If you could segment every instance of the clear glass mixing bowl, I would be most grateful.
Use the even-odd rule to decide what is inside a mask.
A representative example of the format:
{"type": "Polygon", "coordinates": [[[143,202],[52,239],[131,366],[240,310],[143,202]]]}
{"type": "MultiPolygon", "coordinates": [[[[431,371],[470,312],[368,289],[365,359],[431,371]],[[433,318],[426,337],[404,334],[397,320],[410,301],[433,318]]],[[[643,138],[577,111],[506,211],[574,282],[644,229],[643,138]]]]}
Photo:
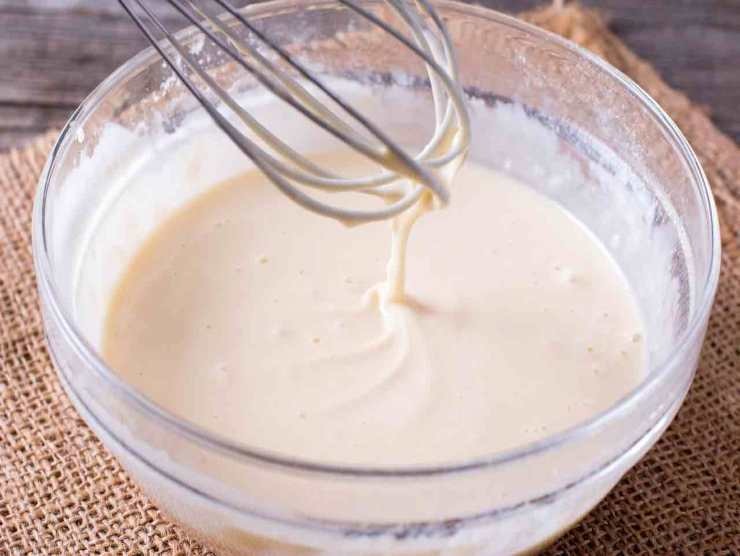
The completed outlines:
{"type": "MultiPolygon", "coordinates": [[[[481,459],[434,467],[360,468],[286,458],[220,437],[166,411],[123,382],[100,358],[94,322],[99,321],[105,290],[129,254],[116,243],[122,235],[144,235],[147,230],[132,224],[115,237],[105,239],[112,206],[131,195],[147,196],[136,206],[172,209],[153,192],[127,192],[125,177],[139,164],[158,164],[167,171],[166,144],[198,108],[151,49],[141,53],[110,76],[79,108],[61,134],[40,180],[34,215],[34,255],[48,344],[63,384],[84,419],[142,488],[171,516],[225,554],[507,554],[527,550],[552,540],[587,513],[655,442],[673,418],[691,384],[717,283],[720,247],[716,214],[707,181],[689,145],[663,111],[633,82],[591,54],[551,34],[492,11],[447,1],[437,3],[457,48],[463,85],[470,99],[473,128],[472,159],[512,175],[561,204],[598,236],[620,265],[636,295],[645,319],[650,366],[646,381],[611,408],[576,427],[528,445],[481,459]],[[93,259],[99,274],[81,271],[83,258],[93,259]],[[97,304],[82,301],[98,296],[97,304]]],[[[325,76],[333,75],[381,90],[390,85],[424,89],[427,85],[405,51],[330,0],[264,2],[247,10],[263,30],[325,76]]],[[[181,34],[227,86],[245,91],[254,85],[188,29],[181,34]]],[[[413,113],[399,114],[390,107],[374,116],[410,141],[424,125],[413,113]]],[[[195,192],[182,190],[171,180],[176,201],[195,192]]],[[[371,9],[382,10],[382,3],[366,2],[371,9]]]]}

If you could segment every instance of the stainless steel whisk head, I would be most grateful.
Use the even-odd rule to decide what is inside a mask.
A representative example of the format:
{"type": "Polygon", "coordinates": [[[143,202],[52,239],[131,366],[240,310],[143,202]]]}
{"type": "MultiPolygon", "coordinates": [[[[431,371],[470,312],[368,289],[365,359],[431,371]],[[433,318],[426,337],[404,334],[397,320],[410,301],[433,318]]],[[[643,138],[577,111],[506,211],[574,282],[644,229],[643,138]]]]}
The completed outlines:
{"type": "Polygon", "coordinates": [[[424,63],[431,87],[436,119],[435,132],[417,154],[409,154],[375,124],[338,96],[287,51],[260,31],[244,14],[224,0],[211,0],[212,4],[221,8],[247,29],[255,41],[245,41],[220,18],[209,14],[197,0],[167,0],[172,6],[261,84],[304,116],[354,150],[383,167],[377,174],[351,178],[336,175],[331,169],[322,168],[295,150],[259,122],[208,74],[181,43],[152,12],[145,0],[118,0],[122,6],[177,76],[221,129],[285,195],[308,210],[349,223],[357,223],[387,219],[398,214],[414,204],[428,187],[444,204],[450,195],[437,170],[463,156],[468,147],[470,133],[469,118],[458,81],[458,72],[450,37],[440,17],[427,0],[384,0],[409,29],[409,38],[355,0],[336,0],[341,4],[396,39],[424,63]],[[389,203],[378,209],[356,210],[335,206],[321,201],[308,193],[311,188],[333,192],[352,191],[368,193],[385,198],[389,203]],[[251,131],[251,136],[240,131],[205,95],[208,88],[251,131]],[[164,39],[161,43],[137,11],[142,13],[164,39]],[[311,89],[321,92],[332,103],[320,101],[311,89]],[[261,52],[256,43],[273,53],[272,59],[261,52]],[[368,132],[363,136],[349,123],[368,132]],[[399,181],[406,185],[399,189],[399,181]]]}

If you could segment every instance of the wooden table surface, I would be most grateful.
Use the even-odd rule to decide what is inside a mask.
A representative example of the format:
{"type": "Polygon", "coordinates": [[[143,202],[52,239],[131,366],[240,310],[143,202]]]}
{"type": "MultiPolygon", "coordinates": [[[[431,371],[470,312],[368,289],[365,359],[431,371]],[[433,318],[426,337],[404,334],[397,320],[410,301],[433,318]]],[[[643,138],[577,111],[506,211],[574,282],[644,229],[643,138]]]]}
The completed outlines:
{"type": "MultiPolygon", "coordinates": [[[[146,45],[143,37],[123,13],[116,0],[0,0],[0,150],[20,144],[46,129],[62,125],[73,109],[107,74],[146,45]]],[[[612,27],[628,45],[657,68],[669,84],[684,91],[695,101],[707,107],[720,128],[740,143],[740,0],[582,0],[582,4],[598,7],[609,18],[612,27]]],[[[544,3],[533,0],[478,0],[482,4],[506,11],[522,10],[544,3]]]]}

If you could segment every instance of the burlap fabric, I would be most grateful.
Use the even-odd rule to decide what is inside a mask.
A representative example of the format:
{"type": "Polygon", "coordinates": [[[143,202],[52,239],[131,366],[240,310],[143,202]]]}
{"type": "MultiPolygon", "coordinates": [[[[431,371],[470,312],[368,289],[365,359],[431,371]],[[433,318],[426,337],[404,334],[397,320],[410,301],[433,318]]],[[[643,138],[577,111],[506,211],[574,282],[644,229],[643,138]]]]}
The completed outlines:
{"type": "MultiPolygon", "coordinates": [[[[682,410],[663,438],[580,525],[547,550],[547,554],[740,554],[740,148],[716,130],[703,111],[663,83],[655,71],[626,48],[605,26],[596,14],[573,6],[548,8],[523,17],[590,48],[637,81],[671,114],[698,154],[709,177],[719,208],[723,237],[722,271],[718,294],[698,374],[682,410]]],[[[214,554],[190,538],[181,528],[167,521],[137,488],[79,418],[60,387],[45,348],[36,297],[30,243],[30,213],[37,179],[55,135],[49,134],[24,149],[0,156],[0,556],[22,554],[214,554]]]]}

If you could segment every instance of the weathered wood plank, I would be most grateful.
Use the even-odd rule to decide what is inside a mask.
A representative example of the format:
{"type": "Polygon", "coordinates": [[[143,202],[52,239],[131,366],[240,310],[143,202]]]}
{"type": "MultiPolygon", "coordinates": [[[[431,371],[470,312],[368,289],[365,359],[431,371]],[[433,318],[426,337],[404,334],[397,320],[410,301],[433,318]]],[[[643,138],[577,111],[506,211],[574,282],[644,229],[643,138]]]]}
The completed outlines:
{"type": "Polygon", "coordinates": [[[0,73],[0,102],[8,101],[53,104],[77,104],[99,82],[114,69],[145,46],[145,42],[138,30],[125,18],[97,14],[54,12],[35,12],[21,13],[0,10],[0,73]]]}
{"type": "MultiPolygon", "coordinates": [[[[60,125],[72,109],[103,79],[115,68],[146,45],[145,40],[122,12],[116,0],[0,0],[0,150],[50,127],[60,125]]],[[[613,28],[632,49],[655,65],[670,84],[685,91],[695,101],[708,107],[719,126],[740,141],[740,42],[740,0],[582,0],[584,4],[598,7],[610,20],[613,28]]],[[[537,0],[478,0],[481,4],[506,11],[522,10],[544,3],[537,0]]],[[[161,2],[149,3],[175,26],[181,24],[161,2]]]]}

